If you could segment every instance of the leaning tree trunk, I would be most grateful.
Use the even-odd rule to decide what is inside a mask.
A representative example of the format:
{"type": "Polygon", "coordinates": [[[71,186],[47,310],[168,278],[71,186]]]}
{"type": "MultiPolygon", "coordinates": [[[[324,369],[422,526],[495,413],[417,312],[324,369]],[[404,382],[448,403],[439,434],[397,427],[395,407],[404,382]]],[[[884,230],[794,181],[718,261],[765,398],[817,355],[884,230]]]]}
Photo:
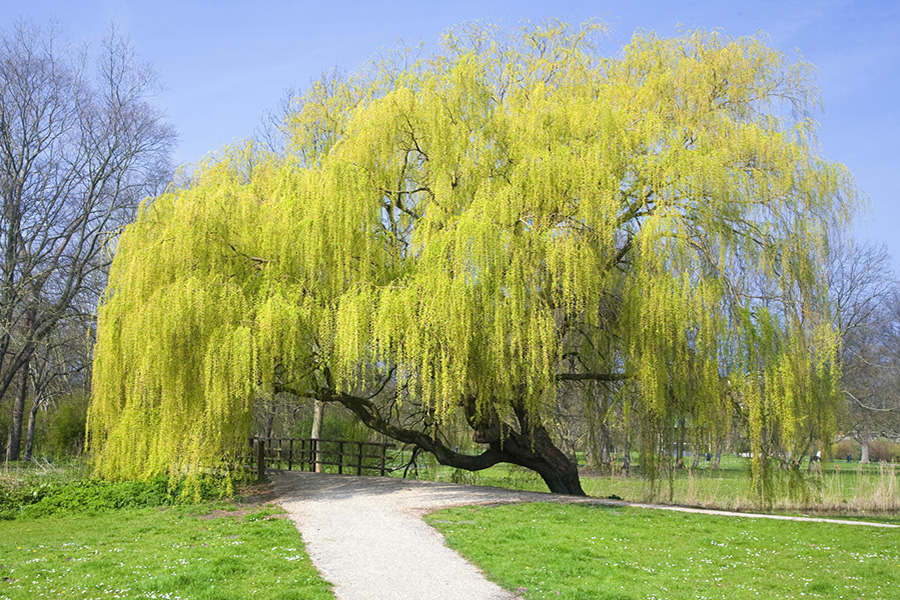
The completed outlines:
{"type": "Polygon", "coordinates": [[[554,444],[548,430],[543,424],[538,416],[529,412],[521,400],[512,402],[512,411],[516,418],[518,427],[514,427],[501,419],[495,410],[491,410],[486,413],[477,413],[474,398],[470,398],[466,405],[466,418],[474,432],[473,441],[487,443],[492,451],[499,457],[501,462],[507,462],[525,467],[538,473],[551,492],[572,495],[585,496],[578,473],[577,462],[569,457],[554,444]]]}
{"type": "Polygon", "coordinates": [[[542,425],[533,425],[530,431],[525,432],[510,430],[506,432],[507,438],[503,440],[491,440],[488,445],[501,457],[501,461],[519,465],[537,472],[541,477],[551,492],[556,493],[581,496],[586,495],[581,486],[576,462],[554,445],[546,428],[542,425]]]}
{"type": "MultiPolygon", "coordinates": [[[[552,444],[547,436],[548,444],[536,452],[537,458],[532,468],[540,475],[550,491],[556,493],[579,496],[587,496],[581,485],[576,461],[568,457],[552,444]]],[[[528,463],[522,465],[527,467],[528,463]]]]}
{"type": "Polygon", "coordinates": [[[466,399],[466,419],[473,431],[473,441],[488,445],[487,449],[479,455],[460,454],[441,442],[439,437],[425,431],[396,425],[385,418],[372,400],[330,390],[318,390],[319,400],[339,402],[359,417],[366,426],[395,440],[416,446],[433,454],[440,464],[470,471],[478,471],[502,462],[515,464],[537,472],[553,493],[586,496],[580,484],[577,464],[554,444],[548,431],[536,416],[529,414],[522,402],[514,402],[512,408],[518,422],[518,428],[503,421],[495,410],[490,409],[484,414],[477,412],[475,398],[466,399]]]}

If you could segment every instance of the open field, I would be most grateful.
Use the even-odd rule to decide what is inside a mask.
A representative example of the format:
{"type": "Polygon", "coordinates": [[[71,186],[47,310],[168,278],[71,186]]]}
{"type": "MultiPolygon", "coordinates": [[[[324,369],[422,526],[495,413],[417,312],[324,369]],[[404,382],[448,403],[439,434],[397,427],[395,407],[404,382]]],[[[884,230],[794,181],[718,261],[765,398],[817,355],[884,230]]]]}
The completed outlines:
{"type": "MultiPolygon", "coordinates": [[[[653,481],[643,475],[639,466],[633,468],[630,474],[601,475],[589,472],[582,467],[582,486],[587,494],[598,497],[610,497],[639,502],[659,502],[731,510],[772,510],[777,512],[830,514],[836,516],[863,517],[868,516],[891,521],[898,520],[897,513],[900,509],[900,467],[890,463],[867,464],[823,461],[817,470],[811,472],[805,467],[799,471],[800,485],[790,486],[786,473],[775,472],[775,499],[770,506],[761,505],[751,490],[748,459],[729,456],[723,457],[720,470],[708,468],[704,460],[698,469],[687,468],[662,473],[653,481]]],[[[546,491],[546,486],[536,473],[512,465],[500,464],[475,474],[428,463],[419,469],[418,477],[424,478],[535,491],[546,491]]]]}
{"type": "Polygon", "coordinates": [[[66,598],[141,598],[244,599],[249,598],[315,600],[333,599],[329,585],[321,579],[307,557],[300,536],[291,522],[281,519],[281,509],[262,506],[247,508],[224,503],[208,503],[200,505],[102,512],[91,516],[28,518],[0,522],[0,599],[66,598]]]}
{"type": "Polygon", "coordinates": [[[678,599],[839,598],[888,600],[895,597],[900,585],[900,529],[868,529],[858,525],[838,525],[673,513],[636,508],[546,504],[522,504],[494,507],[461,507],[434,512],[425,519],[445,535],[449,545],[480,567],[491,580],[532,600],[547,598],[579,600],[678,599]]]}

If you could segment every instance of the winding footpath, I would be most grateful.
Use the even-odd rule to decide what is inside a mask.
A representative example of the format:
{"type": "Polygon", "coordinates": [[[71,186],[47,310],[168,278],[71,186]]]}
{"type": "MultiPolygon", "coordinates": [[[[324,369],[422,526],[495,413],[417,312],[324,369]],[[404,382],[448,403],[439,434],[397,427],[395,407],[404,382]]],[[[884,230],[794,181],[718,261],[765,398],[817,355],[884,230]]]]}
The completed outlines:
{"type": "Polygon", "coordinates": [[[441,535],[424,523],[420,516],[434,510],[459,505],[509,503],[528,501],[555,502],[582,502],[751,518],[838,523],[866,527],[900,527],[892,524],[742,513],[575,497],[437,482],[296,472],[271,472],[270,476],[279,502],[299,529],[310,557],[325,579],[333,583],[337,600],[514,600],[517,596],[488,581],[480,571],[446,546],[441,535]]]}

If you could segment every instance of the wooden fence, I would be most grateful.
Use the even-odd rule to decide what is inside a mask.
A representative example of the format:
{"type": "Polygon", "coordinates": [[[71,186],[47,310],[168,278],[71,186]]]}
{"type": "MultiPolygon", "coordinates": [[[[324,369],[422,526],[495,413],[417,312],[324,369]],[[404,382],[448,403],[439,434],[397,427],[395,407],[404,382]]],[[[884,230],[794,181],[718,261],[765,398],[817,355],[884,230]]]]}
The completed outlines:
{"type": "Polygon", "coordinates": [[[394,444],[325,439],[269,438],[253,437],[249,439],[251,455],[255,460],[258,478],[263,479],[266,468],[315,471],[318,464],[322,470],[326,467],[337,467],[338,474],[343,474],[345,469],[362,476],[363,471],[378,471],[382,477],[387,473],[387,449],[394,448],[394,444]]]}

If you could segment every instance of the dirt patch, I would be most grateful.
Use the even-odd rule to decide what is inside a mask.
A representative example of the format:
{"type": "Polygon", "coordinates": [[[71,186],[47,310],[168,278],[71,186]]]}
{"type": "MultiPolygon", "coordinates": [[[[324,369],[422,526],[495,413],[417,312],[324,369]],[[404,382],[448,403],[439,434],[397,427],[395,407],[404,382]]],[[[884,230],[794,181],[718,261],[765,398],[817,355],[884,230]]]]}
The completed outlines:
{"type": "Polygon", "coordinates": [[[217,509],[197,517],[202,520],[209,520],[230,517],[234,517],[239,521],[243,521],[249,516],[256,516],[256,520],[286,519],[288,516],[280,506],[274,501],[269,502],[248,504],[241,503],[240,508],[230,509],[217,509]],[[273,510],[278,512],[259,516],[259,513],[268,510],[273,510]]]}
{"type": "Polygon", "coordinates": [[[266,483],[253,484],[242,486],[239,490],[240,499],[239,504],[245,505],[273,504],[278,497],[271,482],[266,483]]]}

